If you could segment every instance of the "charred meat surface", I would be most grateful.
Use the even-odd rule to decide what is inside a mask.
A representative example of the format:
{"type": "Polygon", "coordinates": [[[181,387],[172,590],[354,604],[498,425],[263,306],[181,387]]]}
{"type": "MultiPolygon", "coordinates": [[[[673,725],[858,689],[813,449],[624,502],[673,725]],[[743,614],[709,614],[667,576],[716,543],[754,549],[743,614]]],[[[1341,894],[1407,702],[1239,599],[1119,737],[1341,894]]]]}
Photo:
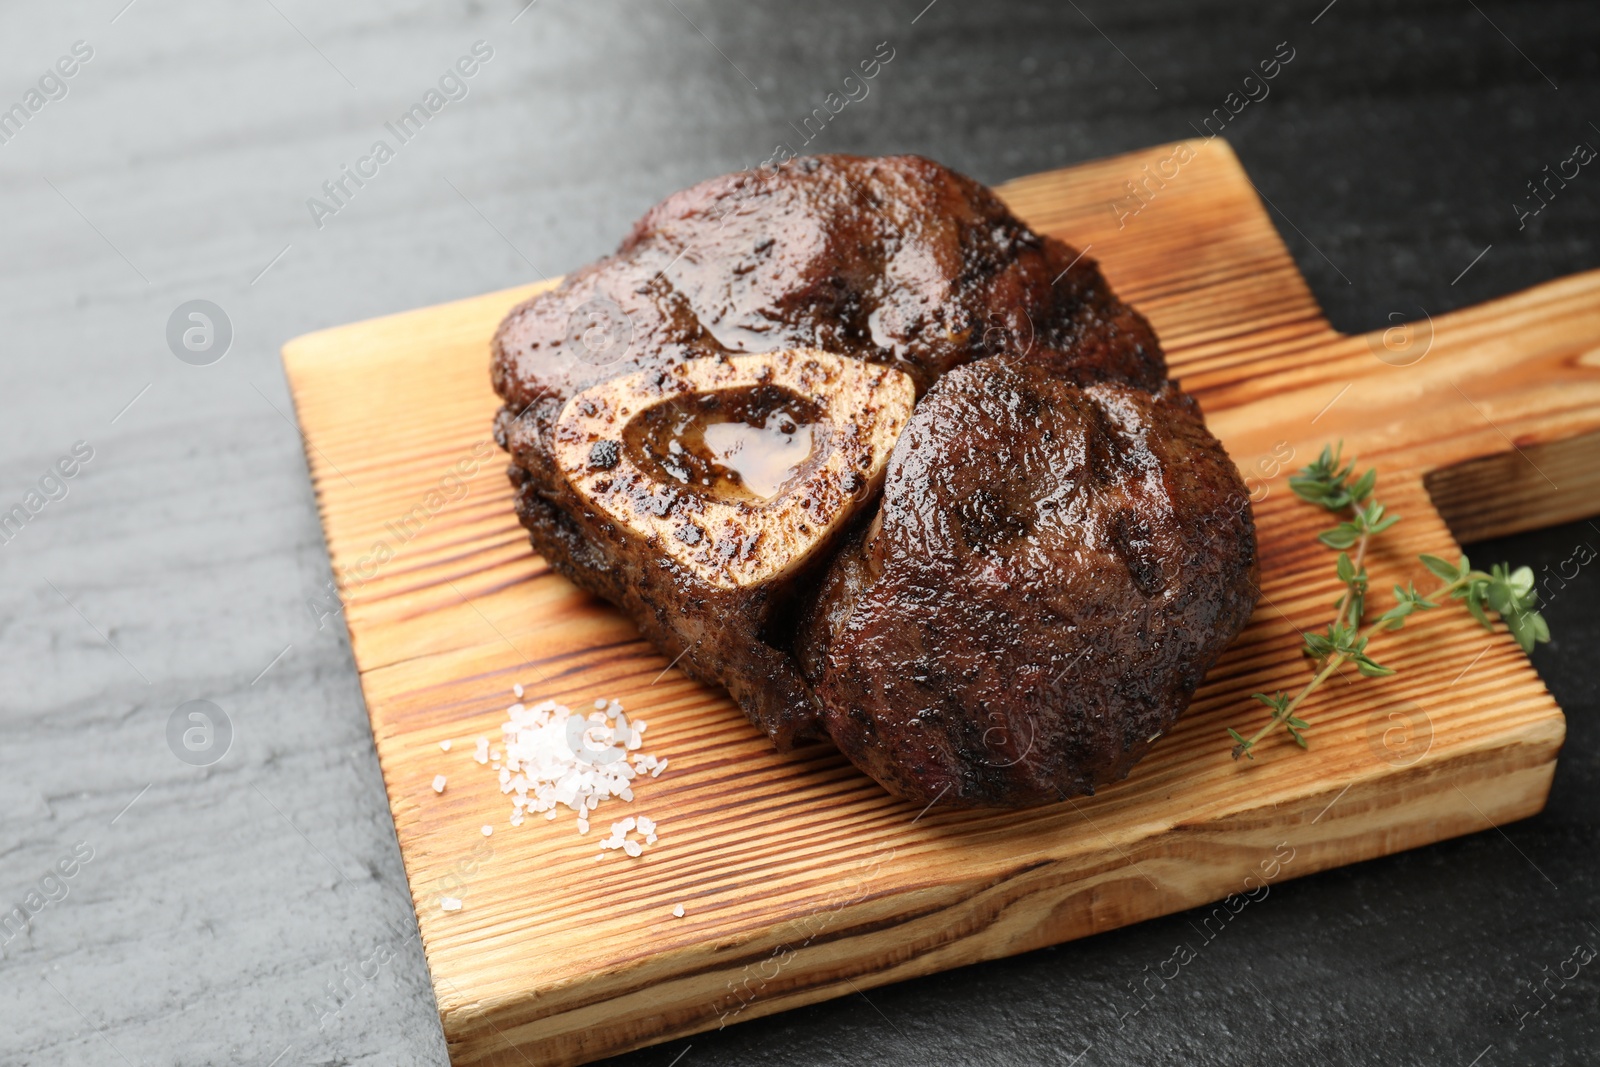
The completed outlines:
{"type": "Polygon", "coordinates": [[[636,224],[618,251],[512,310],[494,336],[492,380],[503,402],[496,437],[509,452],[518,513],[540,555],[579,586],[618,605],[692,677],[725,687],[780,749],[826,734],[892,793],[929,799],[942,788],[961,804],[1020,805],[1075,795],[1120,777],[1185,707],[1202,674],[1242,625],[1253,601],[1254,532],[1239,475],[1173,382],[1149,324],[1109,290],[1092,259],[1027,229],[986,188],[923,158],[824,156],[708,181],[663,200],[636,224]],[[797,386],[796,359],[827,370],[797,386]],[[1083,657],[1058,685],[1044,675],[1083,657]],[[837,361],[878,368],[865,378],[837,361]]]}
{"type": "Polygon", "coordinates": [[[1185,708],[1207,669],[1248,618],[1255,601],[1255,543],[1239,475],[1186,397],[1170,385],[1155,393],[1114,381],[1075,386],[1029,364],[990,358],[946,374],[922,400],[891,458],[877,520],[841,553],[799,641],[801,659],[825,709],[825,730],[852,761],[898,796],[961,806],[1041,803],[1087,793],[1124,775],[1185,708]]]}

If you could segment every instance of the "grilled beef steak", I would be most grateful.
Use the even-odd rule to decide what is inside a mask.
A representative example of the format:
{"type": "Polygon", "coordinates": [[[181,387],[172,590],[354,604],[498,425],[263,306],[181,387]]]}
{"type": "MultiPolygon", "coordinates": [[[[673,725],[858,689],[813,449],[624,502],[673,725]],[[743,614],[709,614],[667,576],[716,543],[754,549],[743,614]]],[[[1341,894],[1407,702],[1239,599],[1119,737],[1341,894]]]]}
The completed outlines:
{"type": "Polygon", "coordinates": [[[1075,795],[1120,777],[1178,714],[1254,605],[1254,538],[1245,491],[1233,466],[1167,373],[1150,325],[1111,293],[1092,260],[1021,225],[987,189],[925,159],[829,156],[706,182],[666,199],[637,223],[619,251],[511,311],[493,339],[493,383],[504,401],[496,437],[511,454],[518,512],[538,552],[581,587],[618,605],[691,676],[724,686],[780,749],[828,734],[854,762],[899,796],[1009,806],[1075,795]]]}
{"type": "Polygon", "coordinates": [[[1193,402],[1169,383],[1157,393],[1110,381],[1077,387],[1026,361],[995,357],[951,371],[922,400],[892,455],[877,518],[839,557],[798,643],[802,660],[824,709],[826,731],[853,762],[897,795],[929,802],[1000,805],[1061,800],[1123,777],[1155,739],[1172,726],[1226,642],[1246,622],[1255,601],[1253,533],[1234,466],[1203,425],[1193,402]]]}

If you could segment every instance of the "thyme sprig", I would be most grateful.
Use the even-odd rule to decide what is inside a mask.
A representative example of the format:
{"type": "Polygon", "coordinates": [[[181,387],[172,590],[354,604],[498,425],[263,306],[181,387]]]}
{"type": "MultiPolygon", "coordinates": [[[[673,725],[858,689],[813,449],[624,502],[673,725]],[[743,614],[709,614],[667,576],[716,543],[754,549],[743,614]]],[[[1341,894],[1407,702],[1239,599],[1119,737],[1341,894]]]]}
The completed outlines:
{"type": "Polygon", "coordinates": [[[1376,499],[1377,470],[1355,475],[1355,461],[1344,462],[1341,445],[1323,447],[1318,459],[1288,479],[1292,491],[1302,499],[1344,517],[1338,525],[1317,535],[1322,543],[1339,551],[1335,569],[1344,591],[1334,604],[1335,616],[1324,632],[1304,634],[1303,653],[1313,662],[1313,677],[1292,697],[1286,692],[1252,694],[1254,699],[1272,710],[1268,722],[1248,738],[1231,727],[1227,730],[1234,742],[1232,757],[1254,759],[1253,749],[1267,735],[1281,726],[1301,748],[1309,747],[1305,734],[1311,725],[1296,713],[1305,700],[1346,663],[1355,666],[1363,677],[1384,677],[1396,671],[1375,661],[1368,652],[1369,644],[1378,634],[1400,630],[1413,613],[1436,609],[1448,600],[1459,600],[1487,630],[1495,628],[1490,612],[1502,622],[1525,652],[1551,637],[1545,619],[1535,610],[1538,600],[1532,568],[1497,564],[1488,571],[1474,570],[1465,554],[1454,564],[1431,554],[1418,556],[1424,567],[1444,584],[1420,594],[1413,582],[1393,586],[1394,605],[1365,624],[1370,580],[1364,563],[1371,539],[1401,521],[1376,499]]]}

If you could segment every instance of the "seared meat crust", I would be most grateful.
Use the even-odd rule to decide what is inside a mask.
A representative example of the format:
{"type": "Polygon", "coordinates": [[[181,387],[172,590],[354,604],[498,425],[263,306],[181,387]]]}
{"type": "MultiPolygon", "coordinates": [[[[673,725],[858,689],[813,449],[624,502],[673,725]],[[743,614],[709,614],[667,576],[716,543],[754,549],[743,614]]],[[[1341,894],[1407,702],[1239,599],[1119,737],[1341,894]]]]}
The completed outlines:
{"type": "Polygon", "coordinates": [[[840,556],[801,636],[801,658],[823,704],[826,731],[853,762],[899,796],[960,806],[1041,803],[1087,793],[1125,776],[1154,740],[1171,728],[1226,642],[1247,621],[1255,601],[1255,536],[1238,474],[1188,398],[1170,384],[1155,393],[1117,382],[1070,385],[1035,365],[996,357],[949,372],[920,402],[891,459],[878,518],[840,556]]]}

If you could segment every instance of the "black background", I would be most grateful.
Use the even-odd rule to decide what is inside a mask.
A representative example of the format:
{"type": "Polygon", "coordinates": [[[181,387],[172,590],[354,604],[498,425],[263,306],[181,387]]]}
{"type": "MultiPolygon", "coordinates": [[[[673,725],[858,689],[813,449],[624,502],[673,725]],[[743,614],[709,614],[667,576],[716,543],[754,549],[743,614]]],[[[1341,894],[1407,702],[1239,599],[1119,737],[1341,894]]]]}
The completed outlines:
{"type": "MultiPolygon", "coordinates": [[[[347,641],[307,611],[330,573],[276,348],[305,331],[553,276],[607,253],[652,202],[699,179],[759,163],[882,41],[896,50],[866,99],[843,110],[811,147],[818,151],[925,154],[990,183],[1184,137],[1284,41],[1296,57],[1226,132],[1333,325],[1351,333],[1454,309],[1600,265],[1600,169],[1587,168],[1522,228],[1514,205],[1581,140],[1600,147],[1600,4],[1572,2],[990,2],[769,4],[526,0],[242,0],[234,4],[69,0],[0,10],[0,105],[13,99],[77,37],[95,42],[96,59],[0,153],[0,506],[8,507],[76,437],[93,440],[97,458],[63,499],[0,552],[5,598],[0,631],[0,890],[14,898],[80,837],[97,850],[71,891],[0,957],[0,1063],[443,1064],[445,1051],[347,641]],[[478,38],[496,49],[471,88],[321,229],[304,204],[478,38]],[[234,350],[211,368],[178,364],[162,333],[173,308],[192,297],[218,301],[235,325],[234,350]],[[232,751],[205,770],[175,761],[163,737],[172,709],[196,697],[216,701],[234,720],[232,751]],[[321,991],[382,947],[394,958],[335,1019],[319,1021],[321,991]]],[[[627,1065],[797,1064],[1588,1064],[1597,1059],[1600,980],[1592,963],[1519,1026],[1530,992],[1584,943],[1598,947],[1597,578],[1588,567],[1546,611],[1556,638],[1532,658],[1568,716],[1568,737],[1547,811],[1517,825],[1272,887],[1134,1017],[1131,987],[1196,934],[1180,914],[1049,950],[878,989],[630,1054],[627,1065]]],[[[1579,523],[1471,550],[1475,560],[1555,565],[1600,540],[1600,527],[1579,523]]]]}

